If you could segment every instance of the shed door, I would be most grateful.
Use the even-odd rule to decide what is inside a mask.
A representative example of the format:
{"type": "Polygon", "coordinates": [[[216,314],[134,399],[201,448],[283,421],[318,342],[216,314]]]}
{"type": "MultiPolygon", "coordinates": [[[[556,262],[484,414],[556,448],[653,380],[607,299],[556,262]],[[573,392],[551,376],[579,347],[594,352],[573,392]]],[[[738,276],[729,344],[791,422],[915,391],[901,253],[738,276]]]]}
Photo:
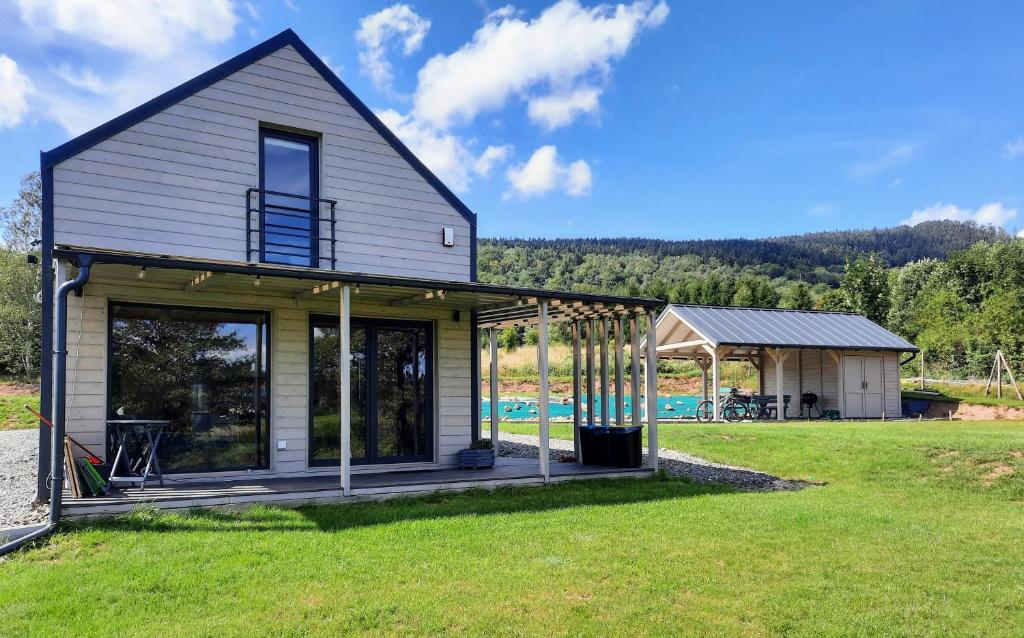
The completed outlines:
{"type": "Polygon", "coordinates": [[[884,409],[883,362],[882,357],[876,356],[863,357],[864,385],[864,416],[868,418],[880,418],[884,409]]]}
{"type": "Polygon", "coordinates": [[[846,418],[863,418],[865,414],[864,361],[866,357],[858,356],[846,356],[843,360],[843,384],[845,396],[845,412],[842,416],[846,418]]]}

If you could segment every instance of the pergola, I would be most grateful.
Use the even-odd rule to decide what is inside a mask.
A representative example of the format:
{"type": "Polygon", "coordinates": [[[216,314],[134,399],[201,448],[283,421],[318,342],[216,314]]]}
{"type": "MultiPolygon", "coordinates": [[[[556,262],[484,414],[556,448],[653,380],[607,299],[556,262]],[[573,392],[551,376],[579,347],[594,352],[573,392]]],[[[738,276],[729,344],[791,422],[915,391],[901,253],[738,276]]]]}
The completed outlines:
{"type": "MultiPolygon", "coordinates": [[[[77,265],[85,260],[94,264],[92,278],[110,281],[136,281],[142,272],[148,285],[172,286],[186,291],[234,292],[259,290],[259,294],[292,298],[296,304],[308,299],[337,300],[339,310],[340,398],[340,479],[344,495],[351,494],[351,322],[353,293],[361,300],[394,307],[439,306],[473,322],[474,328],[489,330],[491,354],[491,438],[498,441],[496,350],[497,329],[536,325],[539,333],[538,360],[540,395],[538,409],[540,424],[540,468],[546,482],[549,478],[549,432],[548,333],[550,323],[572,322],[574,347],[574,435],[577,458],[579,454],[578,428],[581,424],[581,340],[584,333],[587,343],[586,371],[589,407],[592,416],[596,380],[594,355],[595,335],[600,331],[602,361],[607,361],[609,322],[614,322],[616,343],[621,345],[627,319],[631,325],[633,370],[641,369],[639,318],[646,315],[649,335],[653,337],[660,300],[496,285],[475,282],[435,280],[264,264],[247,264],[61,246],[54,253],[60,261],[60,282],[65,275],[65,262],[77,265]]],[[[657,429],[656,354],[652,339],[646,353],[649,465],[657,467],[657,429]]],[[[624,423],[623,350],[618,346],[615,359],[616,423],[624,423]]],[[[472,382],[474,386],[474,414],[479,414],[479,350],[474,339],[472,382]]],[[[633,405],[640,405],[639,374],[632,375],[633,405]]],[[[602,423],[608,424],[608,396],[602,391],[602,423]]],[[[602,388],[607,388],[609,370],[601,364],[602,388]]],[[[633,410],[633,423],[640,425],[640,410],[633,410]]]]}
{"type": "MultiPolygon", "coordinates": [[[[785,420],[782,401],[784,395],[785,365],[790,356],[803,350],[819,350],[827,354],[838,367],[843,352],[858,351],[918,352],[915,346],[864,317],[855,313],[669,304],[657,319],[656,352],[658,357],[668,359],[693,360],[702,371],[704,401],[709,398],[708,378],[710,373],[714,420],[720,420],[720,367],[723,360],[746,361],[763,374],[761,366],[770,360],[774,365],[776,419],[785,420]]],[[[841,394],[843,381],[841,373],[838,382],[841,394]]]]}
{"type": "Polygon", "coordinates": [[[573,371],[572,378],[574,449],[576,459],[581,460],[579,428],[583,423],[583,406],[580,400],[584,377],[586,381],[587,421],[594,422],[596,396],[600,396],[600,419],[603,426],[612,424],[608,390],[609,384],[608,356],[610,332],[616,344],[614,360],[615,425],[625,425],[624,334],[630,333],[632,425],[642,426],[640,374],[641,359],[645,359],[648,433],[648,465],[655,469],[658,463],[657,398],[656,307],[652,305],[628,305],[623,303],[530,297],[520,300],[518,305],[479,309],[477,313],[477,327],[488,331],[490,354],[490,438],[496,445],[499,439],[498,330],[506,328],[537,327],[539,386],[538,406],[541,473],[549,478],[549,364],[548,359],[549,325],[553,323],[571,323],[573,371]],[[646,357],[642,357],[640,323],[643,316],[648,318],[646,357]],[[595,364],[595,350],[600,347],[600,365],[595,364]],[[598,378],[601,390],[597,392],[598,378]]]}

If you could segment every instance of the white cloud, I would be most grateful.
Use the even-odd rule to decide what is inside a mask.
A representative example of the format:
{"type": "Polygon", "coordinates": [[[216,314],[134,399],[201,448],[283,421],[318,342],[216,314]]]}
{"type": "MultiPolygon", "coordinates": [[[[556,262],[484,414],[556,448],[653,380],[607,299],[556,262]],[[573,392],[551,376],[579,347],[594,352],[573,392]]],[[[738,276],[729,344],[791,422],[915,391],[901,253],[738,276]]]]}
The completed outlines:
{"type": "Polygon", "coordinates": [[[157,0],[16,0],[21,21],[32,30],[40,45],[58,52],[57,57],[77,60],[88,59],[99,66],[77,67],[64,62],[51,69],[38,69],[33,75],[37,89],[32,107],[42,115],[61,124],[69,134],[76,135],[132,108],[215,65],[222,58],[216,46],[232,36],[240,20],[232,0],[183,0],[172,2],[157,0]]]}
{"type": "Polygon", "coordinates": [[[392,109],[376,112],[382,122],[406,144],[426,166],[454,191],[461,192],[468,190],[474,174],[486,178],[495,165],[505,161],[512,150],[511,146],[489,146],[478,156],[474,156],[469,144],[450,132],[439,130],[419,122],[392,109]]]}
{"type": "Polygon", "coordinates": [[[368,15],[360,20],[360,27],[355,35],[359,48],[359,58],[362,72],[369,77],[377,89],[390,92],[393,78],[392,67],[386,56],[386,48],[390,41],[401,41],[403,55],[407,57],[419,49],[431,25],[430,21],[421,17],[408,4],[395,4],[376,13],[368,15]]]}
{"type": "Polygon", "coordinates": [[[984,225],[1002,227],[1018,217],[1018,210],[1007,206],[1000,202],[994,202],[983,205],[975,210],[965,209],[953,204],[946,204],[940,202],[925,208],[913,211],[909,217],[901,221],[901,225],[914,226],[923,222],[940,220],[971,221],[984,225]]]}
{"type": "Polygon", "coordinates": [[[504,194],[506,199],[516,196],[526,198],[542,195],[557,189],[563,190],[569,195],[578,197],[588,195],[591,189],[592,177],[590,166],[583,160],[577,160],[566,166],[559,157],[556,146],[546,145],[537,149],[526,163],[509,168],[505,174],[512,189],[504,194]]]}
{"type": "Polygon", "coordinates": [[[591,114],[596,112],[599,106],[600,89],[592,87],[583,87],[567,93],[549,95],[533,98],[529,101],[528,114],[531,120],[541,125],[548,131],[570,124],[581,114],[591,114]]]}
{"type": "Polygon", "coordinates": [[[161,59],[178,52],[196,40],[207,43],[220,43],[231,37],[239,20],[231,0],[176,0],[172,2],[160,0],[17,0],[21,20],[45,37],[68,36],[151,59],[161,59]]]}
{"type": "Polygon", "coordinates": [[[1024,156],[1024,137],[1018,137],[1011,140],[1004,145],[1003,150],[1004,157],[1007,159],[1014,159],[1021,156],[1024,156]]]}
{"type": "MultiPolygon", "coordinates": [[[[514,95],[530,101],[538,91],[550,96],[562,96],[572,93],[573,87],[591,86],[609,74],[611,62],[623,57],[641,31],[659,26],[667,18],[668,6],[662,1],[638,0],[629,5],[582,7],[577,0],[560,0],[529,22],[521,19],[510,5],[491,13],[470,42],[451,54],[433,56],[419,72],[413,110],[414,117],[438,128],[447,128],[453,124],[470,122],[481,112],[501,109],[514,95]]],[[[550,100],[534,108],[547,115],[554,113],[555,121],[566,123],[585,110],[554,111],[550,100]]],[[[548,125],[544,115],[537,115],[541,122],[548,125]]]]}
{"type": "Polygon", "coordinates": [[[513,149],[511,145],[494,146],[492,145],[487,147],[481,155],[476,160],[473,166],[474,172],[483,177],[488,177],[495,166],[506,161],[513,149]]]}
{"type": "Polygon", "coordinates": [[[877,158],[855,164],[850,167],[850,173],[853,177],[866,178],[902,165],[911,159],[918,150],[918,144],[900,144],[877,158]]]}
{"type": "Polygon", "coordinates": [[[20,71],[16,62],[6,55],[0,53],[0,129],[19,125],[23,120],[28,110],[28,97],[32,90],[32,85],[27,76],[20,71]]]}

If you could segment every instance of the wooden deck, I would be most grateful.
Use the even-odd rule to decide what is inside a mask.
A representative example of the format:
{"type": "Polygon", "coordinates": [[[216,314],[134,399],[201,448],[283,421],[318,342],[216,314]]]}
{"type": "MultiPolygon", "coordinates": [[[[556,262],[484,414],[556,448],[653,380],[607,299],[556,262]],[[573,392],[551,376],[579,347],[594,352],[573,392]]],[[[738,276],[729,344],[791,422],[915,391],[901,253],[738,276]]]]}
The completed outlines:
{"type": "MultiPolygon", "coordinates": [[[[456,491],[479,487],[490,488],[507,485],[538,485],[544,482],[536,459],[500,457],[493,469],[473,470],[446,469],[352,474],[352,496],[346,497],[342,494],[338,475],[291,478],[269,478],[243,481],[191,482],[165,480],[164,488],[154,479],[143,492],[136,487],[122,487],[108,497],[75,499],[65,494],[64,515],[71,518],[108,515],[126,512],[141,504],[167,510],[177,510],[201,507],[241,507],[257,503],[292,506],[373,500],[443,491],[456,491]]],[[[652,470],[645,468],[630,469],[552,462],[550,468],[550,482],[582,479],[651,476],[652,470]]]]}

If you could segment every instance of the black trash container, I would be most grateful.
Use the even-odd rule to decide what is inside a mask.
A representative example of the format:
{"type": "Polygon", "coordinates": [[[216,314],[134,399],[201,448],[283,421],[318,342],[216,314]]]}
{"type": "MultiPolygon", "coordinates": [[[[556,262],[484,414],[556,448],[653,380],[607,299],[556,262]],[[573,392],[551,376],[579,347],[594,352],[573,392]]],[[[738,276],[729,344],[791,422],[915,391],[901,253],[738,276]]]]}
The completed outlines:
{"type": "Polygon", "coordinates": [[[608,431],[602,438],[606,439],[606,460],[604,464],[616,467],[631,468],[640,467],[642,459],[642,445],[641,440],[642,426],[631,426],[629,427],[619,427],[603,428],[608,431]]]}
{"type": "Polygon", "coordinates": [[[591,425],[579,426],[581,461],[583,464],[594,465],[607,465],[608,449],[608,441],[607,428],[591,425]]]}

